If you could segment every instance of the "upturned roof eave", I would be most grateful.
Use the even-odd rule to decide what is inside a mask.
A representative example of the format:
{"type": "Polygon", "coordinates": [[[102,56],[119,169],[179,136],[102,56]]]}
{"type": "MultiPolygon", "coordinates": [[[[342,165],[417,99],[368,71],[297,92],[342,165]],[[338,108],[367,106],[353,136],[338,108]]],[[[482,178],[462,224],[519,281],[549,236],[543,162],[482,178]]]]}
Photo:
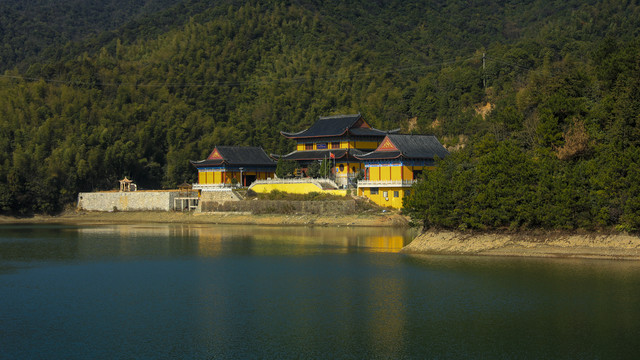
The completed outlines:
{"type": "Polygon", "coordinates": [[[280,130],[281,135],[287,138],[292,139],[309,138],[313,138],[330,137],[341,136],[348,132],[348,128],[341,133],[334,134],[312,135],[306,135],[308,136],[300,135],[310,129],[304,129],[306,130],[296,133],[288,133],[281,131],[280,130]]]}
{"type": "Polygon", "coordinates": [[[226,161],[222,160],[218,161],[220,162],[215,163],[211,160],[202,160],[196,161],[190,160],[190,162],[193,166],[197,168],[199,167],[214,166],[218,166],[222,165],[226,163],[226,161]]]}
{"type": "Polygon", "coordinates": [[[317,155],[322,154],[324,158],[330,159],[330,154],[333,153],[335,159],[341,159],[351,155],[355,159],[355,155],[350,153],[348,149],[324,149],[322,150],[294,151],[279,157],[285,160],[289,160],[290,157],[295,154],[299,154],[303,156],[308,154],[308,157],[303,157],[292,159],[291,160],[298,161],[317,160],[322,158],[317,155]]]}
{"type": "MultiPolygon", "coordinates": [[[[372,160],[382,160],[397,159],[403,157],[407,158],[404,154],[400,153],[395,156],[389,157],[390,156],[385,157],[381,155],[383,154],[378,155],[379,157],[374,156],[376,152],[372,152],[367,154],[366,154],[358,156],[359,155],[354,155],[354,157],[361,161],[372,160]]],[[[387,152],[381,151],[378,153],[389,153],[387,152]]]]}

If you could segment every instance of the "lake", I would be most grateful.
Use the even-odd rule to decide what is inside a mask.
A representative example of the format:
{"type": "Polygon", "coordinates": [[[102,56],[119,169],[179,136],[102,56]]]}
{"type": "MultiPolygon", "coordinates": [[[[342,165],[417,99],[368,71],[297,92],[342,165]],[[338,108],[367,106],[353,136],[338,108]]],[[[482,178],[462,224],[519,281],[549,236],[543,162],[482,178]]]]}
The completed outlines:
{"type": "Polygon", "coordinates": [[[0,359],[143,359],[348,358],[360,359],[487,358],[533,358],[609,359],[636,358],[640,352],[640,264],[633,262],[592,260],[398,255],[397,251],[413,237],[409,231],[384,228],[322,228],[151,224],[95,226],[43,225],[0,225],[0,359]]]}

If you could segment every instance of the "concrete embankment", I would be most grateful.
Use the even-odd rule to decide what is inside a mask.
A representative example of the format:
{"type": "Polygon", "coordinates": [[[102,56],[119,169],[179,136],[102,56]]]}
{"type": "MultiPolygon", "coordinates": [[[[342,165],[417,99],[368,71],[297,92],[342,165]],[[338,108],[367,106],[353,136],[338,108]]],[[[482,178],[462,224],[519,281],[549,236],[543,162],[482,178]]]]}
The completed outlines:
{"type": "Polygon", "coordinates": [[[553,232],[537,233],[517,233],[513,234],[487,233],[474,234],[446,231],[429,230],[423,233],[402,249],[401,253],[416,254],[429,254],[505,256],[540,257],[591,258],[598,259],[617,259],[640,260],[640,237],[623,234],[566,234],[553,232]]]}

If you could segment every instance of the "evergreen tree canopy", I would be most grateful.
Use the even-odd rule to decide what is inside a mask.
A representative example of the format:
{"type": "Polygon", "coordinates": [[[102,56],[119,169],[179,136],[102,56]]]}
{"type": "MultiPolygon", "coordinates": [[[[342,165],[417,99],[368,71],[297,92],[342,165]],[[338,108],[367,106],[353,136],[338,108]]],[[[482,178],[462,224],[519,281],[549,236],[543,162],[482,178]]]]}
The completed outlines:
{"type": "Polygon", "coordinates": [[[373,127],[387,129],[402,127],[405,132],[435,134],[454,152],[418,185],[406,208],[415,220],[431,226],[478,229],[535,227],[556,228],[612,228],[636,231],[640,225],[638,168],[640,133],[640,6],[632,2],[596,1],[351,1],[224,1],[184,0],[110,1],[45,0],[30,2],[8,0],[0,4],[0,156],[0,212],[9,214],[54,213],[75,202],[78,191],[113,189],[121,177],[130,176],[143,188],[170,188],[186,181],[196,181],[196,172],[187,161],[202,159],[217,145],[261,146],[269,153],[289,153],[295,145],[278,131],[297,131],[311,125],[319,116],[360,112],[373,127]]]}

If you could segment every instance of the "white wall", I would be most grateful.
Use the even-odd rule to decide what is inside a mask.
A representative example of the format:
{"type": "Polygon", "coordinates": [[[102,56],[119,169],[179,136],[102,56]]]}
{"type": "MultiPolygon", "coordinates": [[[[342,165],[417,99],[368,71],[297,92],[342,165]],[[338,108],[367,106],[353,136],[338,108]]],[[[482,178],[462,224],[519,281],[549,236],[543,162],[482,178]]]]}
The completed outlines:
{"type": "Polygon", "coordinates": [[[155,210],[168,211],[173,209],[174,198],[178,195],[178,191],[138,191],[134,192],[91,192],[79,193],[78,198],[78,208],[82,210],[95,211],[142,211],[155,210]]]}

